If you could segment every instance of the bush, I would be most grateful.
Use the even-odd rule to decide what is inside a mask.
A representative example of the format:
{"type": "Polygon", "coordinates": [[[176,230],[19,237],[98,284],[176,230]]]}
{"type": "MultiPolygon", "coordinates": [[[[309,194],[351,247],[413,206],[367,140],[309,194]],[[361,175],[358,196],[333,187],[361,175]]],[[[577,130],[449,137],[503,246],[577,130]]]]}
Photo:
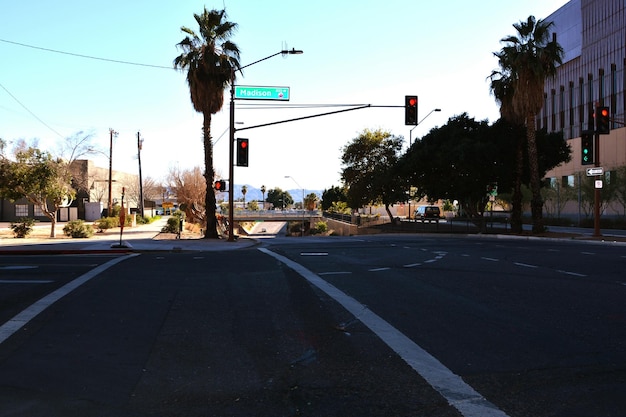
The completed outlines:
{"type": "Polygon", "coordinates": [[[65,235],[73,238],[86,238],[90,237],[94,234],[93,227],[89,224],[85,224],[84,220],[74,220],[69,222],[63,227],[63,231],[65,235]]]}
{"type": "Polygon", "coordinates": [[[328,226],[326,222],[322,221],[318,222],[317,222],[314,229],[316,234],[323,234],[328,232],[328,226]]]}
{"type": "Polygon", "coordinates": [[[11,223],[10,227],[14,234],[15,238],[24,238],[32,232],[36,220],[24,217],[22,218],[18,218],[16,222],[11,223]]]}
{"type": "Polygon", "coordinates": [[[166,233],[179,233],[180,225],[180,217],[178,216],[173,216],[169,218],[168,218],[166,226],[162,228],[161,232],[166,233]]]}
{"type": "Polygon", "coordinates": [[[99,219],[93,223],[98,228],[98,232],[103,232],[106,230],[119,226],[119,218],[115,217],[107,217],[99,219]]]}

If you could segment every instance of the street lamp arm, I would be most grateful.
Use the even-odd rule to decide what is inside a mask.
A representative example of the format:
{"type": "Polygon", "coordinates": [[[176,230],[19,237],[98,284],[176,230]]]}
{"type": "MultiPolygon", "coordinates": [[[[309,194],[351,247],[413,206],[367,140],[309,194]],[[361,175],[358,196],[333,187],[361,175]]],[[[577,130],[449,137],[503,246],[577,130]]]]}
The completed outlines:
{"type": "Polygon", "coordinates": [[[304,52],[301,50],[295,50],[295,48],[292,48],[292,50],[282,50],[276,53],[248,64],[237,68],[237,71],[240,71],[248,67],[274,57],[281,54],[283,55],[294,54],[301,54],[304,52]]]}

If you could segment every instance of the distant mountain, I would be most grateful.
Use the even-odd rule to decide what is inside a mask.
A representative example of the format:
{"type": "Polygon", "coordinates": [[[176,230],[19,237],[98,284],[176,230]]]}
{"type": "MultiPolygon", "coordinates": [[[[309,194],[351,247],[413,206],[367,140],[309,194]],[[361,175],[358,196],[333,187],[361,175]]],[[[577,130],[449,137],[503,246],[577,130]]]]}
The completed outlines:
{"type": "MultiPolygon", "coordinates": [[[[263,197],[263,194],[260,189],[246,184],[247,190],[245,197],[246,202],[253,201],[262,201],[263,197]]],[[[284,190],[289,193],[295,202],[302,202],[302,189],[289,189],[291,190],[284,190]]],[[[243,195],[241,191],[242,185],[235,185],[235,190],[234,197],[235,201],[243,199],[243,195]]],[[[313,190],[305,189],[305,196],[311,193],[315,193],[318,197],[319,200],[321,200],[323,190],[313,190]]],[[[267,190],[264,196],[267,197],[267,190]]]]}

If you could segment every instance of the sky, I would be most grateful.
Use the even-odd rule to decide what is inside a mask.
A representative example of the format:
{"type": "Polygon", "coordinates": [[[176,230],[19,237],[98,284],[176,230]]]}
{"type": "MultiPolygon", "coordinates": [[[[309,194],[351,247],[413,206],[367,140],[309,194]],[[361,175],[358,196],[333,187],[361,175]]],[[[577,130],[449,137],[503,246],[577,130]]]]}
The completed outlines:
{"type": "MultiPolygon", "coordinates": [[[[239,131],[235,137],[250,139],[249,167],[235,167],[234,184],[256,187],[319,190],[341,185],[341,149],[366,129],[382,129],[404,138],[406,145],[461,113],[494,123],[499,117],[498,107],[489,91],[489,75],[498,65],[492,53],[502,49],[501,39],[516,32],[512,25],[532,15],[543,19],[568,2],[564,0],[531,0],[503,3],[497,0],[444,0],[435,2],[398,0],[329,1],[258,0],[112,0],[98,4],[81,0],[30,0],[26,1],[0,0],[0,137],[8,142],[37,140],[40,147],[55,153],[64,139],[82,131],[101,152],[92,156],[98,166],[108,167],[110,129],[115,130],[112,169],[138,174],[137,133],[143,141],[141,153],[142,176],[163,180],[171,169],[203,168],[202,115],[193,110],[184,73],[173,69],[172,60],[182,52],[175,45],[185,37],[180,26],[198,30],[193,15],[206,9],[226,9],[228,20],[239,25],[232,39],[241,50],[241,65],[246,65],[286,49],[303,50],[303,54],[274,57],[245,68],[235,85],[290,87],[289,107],[266,101],[235,101],[237,129],[344,109],[341,105],[370,104],[371,108],[239,131]],[[403,107],[405,94],[419,96],[418,127],[404,126],[404,112],[403,107]]],[[[213,116],[214,166],[219,177],[228,178],[229,91],[222,110],[213,116]]]]}

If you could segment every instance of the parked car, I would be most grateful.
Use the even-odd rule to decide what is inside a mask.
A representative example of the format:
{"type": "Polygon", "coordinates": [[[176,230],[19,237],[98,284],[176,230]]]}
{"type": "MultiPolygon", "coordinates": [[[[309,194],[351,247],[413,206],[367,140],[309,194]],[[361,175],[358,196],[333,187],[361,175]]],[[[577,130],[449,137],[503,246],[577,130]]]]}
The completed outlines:
{"type": "Polygon", "coordinates": [[[423,222],[427,220],[430,222],[434,221],[438,223],[440,218],[440,208],[437,206],[419,206],[415,211],[414,218],[422,221],[423,222]]]}

